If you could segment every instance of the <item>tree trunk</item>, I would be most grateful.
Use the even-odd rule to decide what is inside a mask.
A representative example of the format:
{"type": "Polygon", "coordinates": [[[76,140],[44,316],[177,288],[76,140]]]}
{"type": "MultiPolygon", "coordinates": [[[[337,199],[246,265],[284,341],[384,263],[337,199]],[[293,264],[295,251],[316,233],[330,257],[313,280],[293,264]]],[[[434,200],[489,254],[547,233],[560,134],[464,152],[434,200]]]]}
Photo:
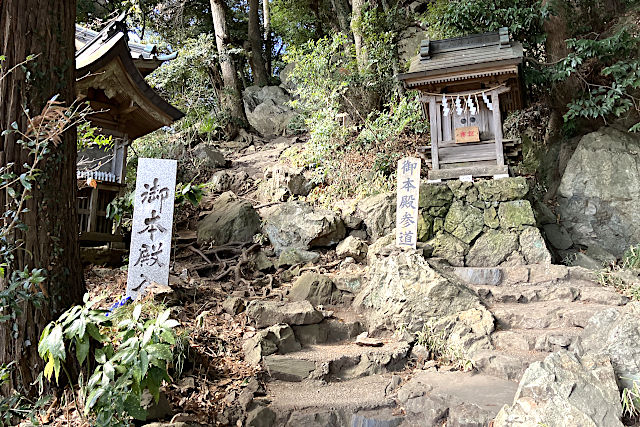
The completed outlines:
{"type": "Polygon", "coordinates": [[[223,0],[210,0],[215,35],[222,77],[224,84],[224,95],[221,100],[222,108],[238,123],[230,128],[231,134],[237,134],[238,127],[245,126],[247,122],[237,76],[236,69],[228,50],[229,37],[227,29],[226,16],[226,5],[223,0]]]}
{"type": "Polygon", "coordinates": [[[350,13],[349,4],[348,0],[330,0],[336,15],[340,31],[346,35],[350,35],[350,13]]]}
{"type": "Polygon", "coordinates": [[[272,75],[272,50],[271,27],[271,22],[270,13],[269,0],[263,0],[263,13],[264,35],[265,57],[266,62],[265,66],[268,77],[272,75]]]}
{"type": "MultiPolygon", "coordinates": [[[[43,327],[75,303],[81,303],[84,290],[82,270],[79,259],[76,189],[76,132],[74,127],[62,135],[59,145],[50,145],[50,152],[40,166],[42,172],[33,188],[26,206],[29,211],[20,217],[27,230],[16,229],[7,237],[8,243],[20,245],[8,267],[6,278],[15,270],[43,268],[47,277],[44,283],[45,300],[39,309],[29,302],[21,305],[22,312],[16,321],[0,322],[0,364],[16,361],[17,365],[8,383],[8,388],[34,392],[31,388],[43,365],[38,355],[37,346],[43,327]]],[[[23,106],[32,117],[40,113],[48,100],[57,93],[67,105],[75,99],[75,32],[76,0],[2,0],[0,4],[0,53],[6,56],[2,69],[8,70],[31,54],[41,55],[26,65],[30,72],[27,77],[20,67],[0,81],[0,129],[9,129],[14,121],[22,132],[28,128],[23,106]]],[[[1,137],[0,165],[14,164],[14,172],[21,173],[30,155],[16,142],[16,134],[11,133],[1,137]]],[[[8,194],[1,193],[0,203],[5,211],[8,201],[8,194]]]]}
{"type": "Polygon", "coordinates": [[[250,63],[254,79],[254,83],[260,86],[266,86],[268,83],[268,75],[265,66],[265,62],[262,55],[263,48],[262,45],[262,37],[260,29],[259,10],[259,0],[249,0],[248,33],[248,38],[251,46],[250,63]]]}
{"type": "Polygon", "coordinates": [[[363,35],[361,27],[361,21],[365,0],[352,0],[352,6],[351,23],[350,27],[353,33],[356,58],[359,70],[362,71],[367,67],[367,59],[366,48],[363,43],[363,35]]]}

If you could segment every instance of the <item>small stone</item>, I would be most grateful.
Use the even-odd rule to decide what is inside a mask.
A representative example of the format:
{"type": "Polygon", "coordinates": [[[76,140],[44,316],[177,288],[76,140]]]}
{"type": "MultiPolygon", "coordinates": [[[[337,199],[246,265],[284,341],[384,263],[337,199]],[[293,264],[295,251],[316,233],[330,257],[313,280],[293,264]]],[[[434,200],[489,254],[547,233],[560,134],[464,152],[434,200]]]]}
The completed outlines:
{"type": "Polygon", "coordinates": [[[351,236],[349,236],[336,246],[336,255],[341,258],[351,257],[357,260],[361,260],[365,259],[368,251],[368,245],[361,240],[351,236]]]}
{"type": "Polygon", "coordinates": [[[380,347],[384,345],[383,341],[379,339],[373,338],[368,337],[368,332],[365,331],[357,336],[356,339],[355,343],[360,346],[375,347],[380,347]]]}
{"type": "Polygon", "coordinates": [[[255,300],[250,302],[247,308],[247,314],[250,319],[254,320],[258,328],[262,328],[281,323],[292,325],[301,325],[318,323],[322,321],[323,317],[321,313],[315,309],[309,301],[299,301],[287,303],[276,301],[267,301],[255,300]]]}
{"type": "Polygon", "coordinates": [[[274,411],[265,406],[257,406],[248,413],[245,425],[248,427],[270,427],[275,425],[276,415],[274,411]]]}
{"type": "Polygon", "coordinates": [[[261,250],[252,257],[252,261],[257,271],[267,271],[274,268],[274,264],[272,260],[266,255],[265,251],[261,250]]]}
{"type": "Polygon", "coordinates": [[[284,250],[280,255],[277,264],[277,268],[283,267],[316,262],[320,257],[318,253],[295,248],[290,248],[284,250]]]}
{"type": "Polygon", "coordinates": [[[525,227],[523,231],[521,232],[519,237],[520,249],[528,264],[551,264],[551,255],[547,248],[544,240],[539,230],[535,227],[525,227]]]}
{"type": "Polygon", "coordinates": [[[550,243],[553,247],[560,250],[564,250],[568,249],[573,246],[573,242],[569,234],[566,229],[562,226],[555,223],[543,225],[543,227],[546,237],[550,243]]]}
{"type": "Polygon", "coordinates": [[[223,308],[225,312],[233,316],[234,316],[244,311],[245,307],[245,303],[243,299],[238,297],[230,296],[223,303],[223,308]]]}
{"type": "Polygon", "coordinates": [[[315,305],[333,304],[337,302],[340,295],[336,293],[336,289],[331,279],[326,276],[316,273],[310,272],[306,272],[296,280],[289,293],[289,298],[293,301],[301,301],[306,300],[315,305]]]}

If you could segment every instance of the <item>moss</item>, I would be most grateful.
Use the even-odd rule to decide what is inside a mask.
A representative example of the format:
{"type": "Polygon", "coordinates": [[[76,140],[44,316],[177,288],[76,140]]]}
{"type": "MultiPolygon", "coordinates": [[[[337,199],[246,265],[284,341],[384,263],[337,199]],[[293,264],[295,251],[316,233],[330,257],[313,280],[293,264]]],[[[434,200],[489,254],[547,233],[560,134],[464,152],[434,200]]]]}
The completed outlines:
{"type": "Polygon", "coordinates": [[[535,225],[535,217],[529,201],[525,200],[517,200],[515,201],[507,202],[500,204],[498,211],[498,215],[500,222],[500,226],[504,228],[517,228],[519,229],[526,225],[535,225]]]}

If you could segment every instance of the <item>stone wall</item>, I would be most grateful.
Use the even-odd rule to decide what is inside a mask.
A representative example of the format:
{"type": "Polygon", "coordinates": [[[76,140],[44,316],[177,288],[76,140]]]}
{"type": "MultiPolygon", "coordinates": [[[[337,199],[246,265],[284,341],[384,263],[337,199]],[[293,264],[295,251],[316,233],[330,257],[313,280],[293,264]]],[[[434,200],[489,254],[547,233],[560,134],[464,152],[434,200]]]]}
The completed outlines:
{"type": "Polygon", "coordinates": [[[503,265],[516,265],[550,263],[551,257],[544,240],[537,226],[531,203],[525,199],[529,189],[526,179],[522,177],[487,180],[475,182],[449,181],[445,183],[422,183],[420,189],[418,235],[419,241],[428,242],[433,248],[433,256],[444,258],[453,266],[472,266],[483,267],[503,265]]]}

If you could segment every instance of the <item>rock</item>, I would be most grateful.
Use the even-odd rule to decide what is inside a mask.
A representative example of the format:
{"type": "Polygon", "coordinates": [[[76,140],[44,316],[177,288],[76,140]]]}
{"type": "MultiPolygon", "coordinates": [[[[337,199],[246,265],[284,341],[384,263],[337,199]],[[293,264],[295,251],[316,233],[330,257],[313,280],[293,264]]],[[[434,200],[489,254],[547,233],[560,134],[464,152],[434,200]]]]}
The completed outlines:
{"type": "Polygon", "coordinates": [[[602,266],[610,265],[616,263],[617,259],[615,255],[612,254],[597,244],[592,244],[587,248],[586,255],[600,262],[602,266]]]}
{"type": "Polygon", "coordinates": [[[484,225],[483,211],[460,201],[455,201],[451,206],[446,216],[444,226],[445,230],[463,242],[468,244],[481,233],[484,225]]]}
{"type": "Polygon", "coordinates": [[[452,266],[464,266],[465,254],[469,251],[469,246],[455,237],[445,232],[439,232],[436,236],[430,243],[433,247],[433,256],[443,258],[449,262],[452,266]]]}
{"type": "Polygon", "coordinates": [[[366,258],[367,253],[368,249],[368,245],[361,240],[351,236],[349,236],[339,244],[336,248],[336,255],[341,258],[352,257],[355,259],[360,261],[366,258]]]}
{"type": "Polygon", "coordinates": [[[144,390],[141,396],[140,405],[146,412],[146,420],[155,420],[162,419],[173,414],[173,411],[165,393],[162,391],[159,392],[159,398],[157,402],[153,396],[148,390],[144,390]]]}
{"type": "Polygon", "coordinates": [[[524,177],[515,177],[513,178],[507,178],[496,180],[485,180],[475,183],[475,186],[479,193],[479,196],[481,200],[489,202],[503,202],[523,199],[529,191],[529,187],[524,177]]]}
{"type": "Polygon", "coordinates": [[[217,245],[223,245],[232,241],[239,242],[246,242],[251,241],[254,235],[259,232],[261,222],[260,217],[253,207],[249,202],[243,200],[239,200],[235,194],[230,192],[225,192],[212,204],[212,212],[207,215],[203,220],[198,223],[197,234],[198,242],[203,243],[213,242],[217,245]]]}
{"type": "Polygon", "coordinates": [[[570,273],[566,266],[560,265],[547,264],[545,265],[532,265],[529,269],[529,277],[528,281],[532,284],[541,283],[546,283],[566,279],[570,273]]]}
{"type": "Polygon", "coordinates": [[[527,263],[523,255],[519,252],[513,252],[513,253],[509,255],[505,261],[500,264],[501,267],[513,267],[520,266],[528,264],[527,263]]]}
{"type": "Polygon", "coordinates": [[[263,137],[271,137],[285,134],[289,123],[297,114],[288,104],[291,99],[287,92],[282,88],[278,86],[265,86],[261,88],[253,86],[246,89],[243,95],[245,110],[246,115],[250,125],[258,131],[263,137]]]}
{"type": "Polygon", "coordinates": [[[262,328],[281,323],[292,325],[302,325],[318,323],[322,321],[324,317],[321,312],[317,311],[308,301],[299,301],[287,303],[276,301],[267,301],[255,300],[250,302],[247,308],[247,314],[249,318],[253,320],[258,328],[262,328]]]}
{"type": "MultiPolygon", "coordinates": [[[[418,53],[422,39],[424,39],[424,31],[418,26],[411,26],[404,29],[400,34],[400,39],[398,42],[399,63],[403,65],[409,63],[414,56],[418,53]]],[[[418,6],[415,8],[421,10],[418,6]]]]}
{"type": "Polygon", "coordinates": [[[315,362],[311,361],[291,358],[283,358],[266,356],[265,359],[265,365],[269,374],[272,379],[293,382],[299,382],[309,377],[309,376],[316,368],[315,362]]]}
{"type": "Polygon", "coordinates": [[[326,276],[316,273],[306,272],[296,280],[289,292],[288,297],[293,301],[302,301],[306,300],[315,306],[318,305],[326,305],[338,303],[339,294],[331,279],[326,276]]]}
{"type": "Polygon", "coordinates": [[[524,257],[528,264],[551,264],[551,255],[547,248],[544,240],[538,228],[534,227],[525,227],[523,231],[521,232],[519,237],[520,249],[524,257]]]}
{"type": "Polygon", "coordinates": [[[503,228],[513,228],[520,229],[526,225],[535,225],[536,223],[532,208],[529,201],[525,200],[515,200],[517,201],[504,202],[500,204],[498,211],[498,215],[500,222],[500,226],[503,228]]]}
{"type": "Polygon", "coordinates": [[[373,244],[369,246],[367,257],[368,263],[371,264],[373,259],[375,261],[376,256],[382,252],[382,251],[387,250],[391,247],[395,247],[395,238],[396,240],[395,231],[387,235],[376,240],[373,244]]]}
{"type": "Polygon", "coordinates": [[[201,166],[213,169],[214,168],[220,168],[227,167],[231,163],[226,160],[221,152],[215,148],[205,143],[201,143],[194,148],[193,151],[194,156],[202,162],[201,166]]]}
{"type": "Polygon", "coordinates": [[[617,257],[621,257],[628,247],[640,241],[640,212],[636,206],[640,196],[640,138],[633,134],[620,131],[610,127],[603,127],[597,131],[586,135],[581,139],[566,168],[558,190],[558,210],[564,224],[571,235],[574,243],[589,247],[595,243],[617,257]]]}
{"type": "Polygon", "coordinates": [[[569,234],[564,227],[556,223],[551,223],[543,226],[544,231],[547,238],[551,245],[555,248],[561,250],[565,250],[573,246],[573,242],[569,234]]]}
{"type": "Polygon", "coordinates": [[[307,196],[314,187],[314,184],[305,176],[303,168],[298,168],[277,164],[266,169],[263,174],[263,180],[259,183],[258,190],[258,196],[261,201],[282,201],[287,199],[291,196],[307,196]]]}
{"type": "Polygon", "coordinates": [[[284,250],[280,255],[277,264],[278,267],[293,266],[299,264],[303,264],[316,262],[321,256],[317,253],[300,249],[290,248],[284,250]]]}
{"type": "Polygon", "coordinates": [[[585,254],[581,252],[575,252],[571,260],[571,266],[577,266],[596,271],[602,270],[603,266],[601,263],[597,261],[585,254]]]}
{"type": "Polygon", "coordinates": [[[296,63],[289,63],[280,71],[279,75],[281,82],[281,86],[287,90],[291,91],[295,89],[295,84],[291,78],[291,72],[295,69],[296,63]]]}
{"type": "Polygon", "coordinates": [[[276,424],[275,423],[276,415],[274,411],[265,406],[257,406],[257,407],[248,412],[246,422],[244,425],[248,427],[270,427],[276,424]]]}
{"type": "Polygon", "coordinates": [[[518,246],[518,235],[505,230],[496,230],[490,229],[484,233],[479,237],[471,248],[466,258],[466,265],[480,267],[493,267],[498,265],[508,257],[513,252],[517,250],[518,246]]]}
{"type": "MultiPolygon", "coordinates": [[[[353,230],[348,234],[351,236],[359,239],[363,241],[366,241],[368,237],[366,230],[353,230]]],[[[344,224],[348,226],[346,223],[344,224]]]]}
{"type": "Polygon", "coordinates": [[[427,213],[423,211],[422,214],[418,214],[417,233],[417,238],[418,242],[425,242],[429,240],[433,235],[433,218],[427,213]]]}
{"type": "Polygon", "coordinates": [[[220,193],[230,191],[237,193],[250,187],[253,180],[251,180],[246,172],[242,171],[218,170],[212,176],[209,181],[212,191],[220,193]]]}
{"type": "Polygon", "coordinates": [[[329,210],[316,208],[301,202],[287,202],[277,206],[267,214],[264,227],[265,232],[279,255],[286,248],[308,249],[311,247],[330,246],[338,243],[344,238],[346,233],[344,225],[339,215],[329,210]]]}
{"type": "Polygon", "coordinates": [[[355,341],[356,345],[368,347],[381,347],[385,344],[384,343],[381,339],[373,338],[368,336],[368,332],[364,331],[366,332],[363,332],[357,336],[355,341]]]}
{"type": "Polygon", "coordinates": [[[580,337],[580,353],[595,353],[607,355],[610,359],[621,387],[631,388],[634,380],[640,381],[640,347],[638,343],[640,339],[640,303],[634,302],[622,308],[610,308],[602,311],[592,316],[580,337]]]}
{"type": "Polygon", "coordinates": [[[327,342],[328,338],[328,329],[326,325],[324,320],[322,323],[308,325],[296,326],[292,326],[297,339],[303,346],[319,344],[327,342]]]}
{"type": "Polygon", "coordinates": [[[491,228],[498,228],[500,224],[497,211],[495,207],[491,206],[491,207],[485,209],[483,213],[484,221],[485,225],[491,228]]]}
{"type": "Polygon", "coordinates": [[[494,329],[493,315],[481,304],[479,297],[472,291],[460,283],[449,280],[431,268],[424,258],[416,251],[405,251],[397,249],[387,256],[378,255],[370,267],[367,277],[368,283],[355,299],[354,306],[371,310],[368,316],[370,330],[386,328],[394,331],[402,325],[408,331],[421,331],[426,322],[432,322],[434,328],[440,332],[449,345],[460,349],[463,353],[481,348],[491,348],[488,336],[494,329]]]}
{"type": "Polygon", "coordinates": [[[238,297],[230,296],[223,303],[223,308],[225,312],[233,316],[234,316],[244,311],[245,307],[245,303],[243,299],[238,297]]]}
{"type": "Polygon", "coordinates": [[[261,250],[254,255],[250,258],[256,270],[261,271],[266,271],[271,269],[275,266],[273,262],[267,255],[264,250],[261,250]]]}
{"type": "Polygon", "coordinates": [[[434,184],[425,182],[421,182],[419,189],[419,208],[448,208],[452,201],[454,196],[453,193],[446,184],[434,184]]]}
{"type": "Polygon", "coordinates": [[[622,412],[619,394],[612,365],[605,355],[590,355],[579,357],[565,350],[561,350],[546,357],[544,361],[532,363],[522,377],[512,406],[506,406],[498,413],[493,425],[497,427],[532,426],[543,425],[550,427],[579,426],[622,426],[620,419],[622,412]]]}
{"type": "Polygon", "coordinates": [[[266,329],[259,331],[252,337],[246,340],[243,345],[243,349],[245,356],[245,360],[249,363],[253,365],[260,363],[262,357],[277,353],[284,354],[301,350],[300,344],[296,339],[295,335],[291,327],[285,324],[279,325],[274,325],[266,329]]]}
{"type": "Polygon", "coordinates": [[[502,273],[502,269],[498,268],[484,268],[462,267],[453,268],[453,273],[465,283],[477,286],[497,286],[501,284],[503,275],[502,273]]]}
{"type": "Polygon", "coordinates": [[[396,200],[395,195],[391,193],[384,193],[366,198],[359,202],[356,209],[355,216],[363,220],[368,236],[374,241],[390,233],[395,226],[396,200]]]}
{"type": "Polygon", "coordinates": [[[361,288],[364,282],[364,273],[361,271],[352,272],[340,270],[336,273],[332,277],[333,282],[338,290],[345,292],[353,293],[357,293],[361,288]]]}

